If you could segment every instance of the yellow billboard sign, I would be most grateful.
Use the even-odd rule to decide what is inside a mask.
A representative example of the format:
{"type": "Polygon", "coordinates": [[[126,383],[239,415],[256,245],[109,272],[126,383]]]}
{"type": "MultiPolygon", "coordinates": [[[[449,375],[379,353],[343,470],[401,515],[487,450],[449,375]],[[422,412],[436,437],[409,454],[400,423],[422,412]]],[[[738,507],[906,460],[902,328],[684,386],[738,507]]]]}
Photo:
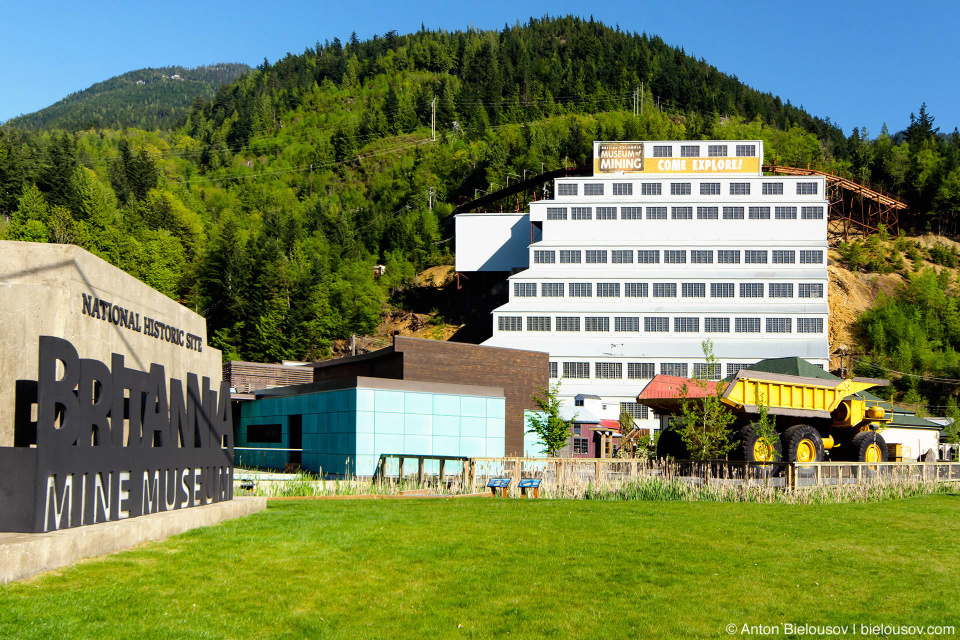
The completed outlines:
{"type": "Polygon", "coordinates": [[[759,157],[662,158],[644,157],[644,142],[599,142],[595,144],[594,163],[594,174],[616,173],[645,174],[683,174],[738,173],[759,175],[761,171],[761,162],[759,157]]]}

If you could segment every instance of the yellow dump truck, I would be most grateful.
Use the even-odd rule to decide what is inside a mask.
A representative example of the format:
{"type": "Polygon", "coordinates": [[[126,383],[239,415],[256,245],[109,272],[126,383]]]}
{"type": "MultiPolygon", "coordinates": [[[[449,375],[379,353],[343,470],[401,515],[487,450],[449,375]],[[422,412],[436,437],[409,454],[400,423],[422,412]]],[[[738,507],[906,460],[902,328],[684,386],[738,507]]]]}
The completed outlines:
{"type": "MultiPolygon", "coordinates": [[[[720,400],[736,417],[733,436],[736,444],[731,457],[750,462],[781,460],[802,463],[822,461],[826,458],[863,462],[881,462],[887,459],[887,446],[879,431],[891,420],[880,401],[859,393],[873,387],[889,385],[889,381],[864,378],[840,379],[832,376],[810,377],[743,369],[726,382],[702,381],[663,375],[655,376],[639,395],[637,400],[663,415],[676,415],[682,413],[681,402],[702,402],[704,397],[716,394],[717,384],[723,384],[720,400]],[[773,449],[754,432],[753,425],[759,414],[760,404],[766,406],[780,436],[773,449]]],[[[657,451],[675,457],[684,457],[683,445],[677,433],[667,430],[661,436],[662,447],[657,451]]]]}

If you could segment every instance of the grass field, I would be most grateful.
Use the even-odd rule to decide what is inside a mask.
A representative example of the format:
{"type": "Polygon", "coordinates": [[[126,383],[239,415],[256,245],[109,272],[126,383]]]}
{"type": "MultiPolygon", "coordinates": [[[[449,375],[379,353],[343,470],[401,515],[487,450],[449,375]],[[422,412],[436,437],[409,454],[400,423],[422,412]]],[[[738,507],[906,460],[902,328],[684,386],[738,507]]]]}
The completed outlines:
{"type": "Polygon", "coordinates": [[[806,505],[477,499],[388,501],[273,501],[266,512],[74,566],[24,582],[0,587],[0,638],[112,638],[491,638],[498,637],[615,638],[739,637],[743,625],[779,625],[782,636],[784,624],[859,625],[848,635],[862,637],[860,625],[960,625],[956,560],[960,555],[960,495],[946,494],[867,504],[806,505]],[[730,636],[725,629],[730,623],[739,628],[730,636]]]}

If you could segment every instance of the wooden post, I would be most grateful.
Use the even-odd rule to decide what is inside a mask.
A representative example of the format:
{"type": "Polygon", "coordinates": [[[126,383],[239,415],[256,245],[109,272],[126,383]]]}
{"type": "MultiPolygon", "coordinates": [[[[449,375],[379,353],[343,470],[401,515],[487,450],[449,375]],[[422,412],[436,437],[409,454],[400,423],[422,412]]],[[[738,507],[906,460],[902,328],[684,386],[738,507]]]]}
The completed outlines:
{"type": "Polygon", "coordinates": [[[819,463],[817,463],[816,470],[816,483],[818,487],[821,486],[821,467],[819,463]]]}
{"type": "Polygon", "coordinates": [[[418,458],[418,473],[417,471],[418,484],[423,484],[425,480],[425,470],[424,472],[425,461],[422,456],[418,458]]]}
{"type": "Polygon", "coordinates": [[[601,466],[601,462],[598,458],[595,462],[595,481],[598,486],[600,482],[601,466]]]}
{"type": "Polygon", "coordinates": [[[379,478],[380,484],[383,484],[385,478],[386,464],[386,457],[381,457],[378,464],[379,468],[379,478]]]}
{"type": "Polygon", "coordinates": [[[439,463],[439,480],[440,484],[445,482],[445,468],[446,458],[440,458],[439,463]]]}
{"type": "Polygon", "coordinates": [[[476,460],[471,458],[468,463],[469,467],[469,492],[472,493],[474,492],[474,488],[476,475],[476,460]]]}
{"type": "Polygon", "coordinates": [[[404,478],[404,459],[401,455],[398,460],[398,482],[402,482],[404,478]]]}

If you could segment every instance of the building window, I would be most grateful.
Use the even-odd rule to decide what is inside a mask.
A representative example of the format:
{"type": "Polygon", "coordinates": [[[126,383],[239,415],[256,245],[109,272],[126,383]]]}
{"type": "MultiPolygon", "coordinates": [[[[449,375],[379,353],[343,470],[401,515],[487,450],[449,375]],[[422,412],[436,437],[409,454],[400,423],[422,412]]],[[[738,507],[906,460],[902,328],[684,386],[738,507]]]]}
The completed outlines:
{"type": "Polygon", "coordinates": [[[810,219],[815,219],[820,220],[824,218],[824,211],[823,207],[815,206],[805,206],[801,208],[801,219],[807,220],[810,219]]]}
{"type": "Polygon", "coordinates": [[[624,285],[625,288],[624,293],[625,297],[648,297],[648,283],[633,282],[629,282],[624,285]]]}
{"type": "Polygon", "coordinates": [[[770,219],[771,215],[770,206],[751,206],[748,210],[748,215],[749,219],[770,219]]]}
{"type": "Polygon", "coordinates": [[[620,213],[621,219],[628,220],[638,220],[642,219],[642,207],[621,207],[620,213]]]}
{"type": "Polygon", "coordinates": [[[744,250],[744,263],[749,264],[766,264],[768,260],[768,254],[766,250],[744,250]]]}
{"type": "Polygon", "coordinates": [[[677,295],[677,287],[676,283],[653,283],[653,298],[675,298],[677,295]]]}
{"type": "Polygon", "coordinates": [[[549,362],[549,378],[554,379],[558,377],[558,362],[549,362]]]}
{"type": "Polygon", "coordinates": [[[663,206],[659,207],[655,207],[651,206],[646,208],[647,216],[646,214],[647,219],[655,220],[663,220],[667,219],[667,207],[663,206]]]}
{"type": "Polygon", "coordinates": [[[676,207],[671,207],[671,219],[678,220],[693,220],[693,207],[684,206],[676,207]]]}
{"type": "Polygon", "coordinates": [[[632,419],[649,419],[649,409],[647,406],[634,402],[620,402],[620,413],[629,415],[632,419]]]}
{"type": "Polygon", "coordinates": [[[740,250],[717,250],[717,264],[740,264],[740,250]]]}
{"type": "Polygon", "coordinates": [[[706,297],[705,289],[706,289],[705,283],[683,283],[681,286],[681,296],[685,297],[702,298],[706,297]]]}
{"type": "Polygon", "coordinates": [[[704,318],[704,331],[707,333],[730,333],[730,322],[729,318],[708,318],[704,318]]]}
{"type": "Polygon", "coordinates": [[[671,195],[675,195],[679,196],[686,195],[691,195],[691,183],[671,183],[671,195]]]}
{"type": "Polygon", "coordinates": [[[711,283],[711,298],[733,298],[735,289],[734,287],[734,283],[711,283]]]}
{"type": "Polygon", "coordinates": [[[770,283],[768,289],[768,296],[771,298],[793,298],[793,283],[770,283]]]}
{"type": "Polygon", "coordinates": [[[580,317],[556,317],[556,331],[560,332],[564,331],[575,332],[580,332],[580,317]]]}
{"type": "Polygon", "coordinates": [[[592,207],[571,207],[571,220],[592,220],[592,207]]]}
{"type": "Polygon", "coordinates": [[[627,375],[628,379],[652,379],[655,374],[655,363],[646,363],[632,362],[628,364],[627,375]]]}
{"type": "Polygon", "coordinates": [[[611,250],[611,262],[615,264],[632,264],[634,261],[634,254],[633,250],[611,250]]]}
{"type": "Polygon", "coordinates": [[[730,195],[750,195],[750,183],[732,182],[734,183],[730,183],[730,195]]]}
{"type": "Polygon", "coordinates": [[[514,297],[536,297],[536,289],[537,291],[536,283],[526,283],[514,282],[514,297]]]}
{"type": "Polygon", "coordinates": [[[699,318],[695,317],[676,317],[674,320],[674,331],[678,333],[699,333],[699,318]]]}
{"type": "Polygon", "coordinates": [[[800,264],[823,264],[823,250],[800,250],[800,264]]]}
{"type": "Polygon", "coordinates": [[[550,251],[544,250],[534,250],[534,260],[535,264],[540,264],[555,263],[555,252],[551,250],[550,251]]]}
{"type": "Polygon", "coordinates": [[[551,318],[548,316],[532,316],[527,318],[527,331],[547,332],[551,331],[551,318]]]}
{"type": "Polygon", "coordinates": [[[541,297],[564,297],[564,283],[545,283],[541,283],[541,297]]]}
{"type": "Polygon", "coordinates": [[[506,316],[498,316],[498,331],[522,331],[522,317],[506,316]]]}
{"type": "Polygon", "coordinates": [[[708,145],[708,157],[727,157],[727,145],[708,145]]]}
{"type": "Polygon", "coordinates": [[[797,318],[797,333],[823,333],[823,318],[797,318]]]}
{"type": "Polygon", "coordinates": [[[592,283],[586,282],[584,283],[572,282],[568,284],[568,293],[569,297],[592,297],[592,283]]]}
{"type": "Polygon", "coordinates": [[[573,264],[581,262],[581,250],[560,250],[560,264],[573,264]]]}
{"type": "Polygon", "coordinates": [[[662,195],[662,184],[658,182],[656,183],[641,183],[641,195],[648,196],[657,196],[662,195]]]}
{"type": "Polygon", "coordinates": [[[766,318],[766,333],[792,333],[792,318],[766,318]]]}
{"type": "Polygon", "coordinates": [[[246,435],[247,443],[282,443],[283,431],[282,425],[278,424],[257,424],[255,425],[248,425],[246,435]]]}
{"type": "Polygon", "coordinates": [[[736,145],[736,156],[741,157],[755,157],[757,154],[756,145],[751,144],[749,145],[736,145]]]}
{"type": "Polygon", "coordinates": [[[796,259],[795,251],[791,250],[772,250],[772,264],[794,264],[796,259]]]}
{"type": "Polygon", "coordinates": [[[721,190],[719,182],[700,182],[700,195],[720,195],[721,190]]]}
{"type": "Polygon", "coordinates": [[[672,157],[672,146],[668,145],[653,145],[653,157],[658,158],[668,158],[672,157]]]}
{"type": "Polygon", "coordinates": [[[690,250],[690,262],[694,264],[713,264],[713,250],[690,250]]]}
{"type": "Polygon", "coordinates": [[[762,195],[783,195],[783,190],[784,182],[763,182],[762,185],[762,195]]]}
{"type": "Polygon", "coordinates": [[[686,264],[686,250],[664,250],[664,264],[686,264]]]}
{"type": "Polygon", "coordinates": [[[699,157],[700,153],[700,149],[699,145],[681,145],[680,149],[681,157],[699,157]]]}
{"type": "Polygon", "coordinates": [[[604,187],[603,183],[584,183],[584,196],[600,196],[604,195],[604,187]]]}
{"type": "Polygon", "coordinates": [[[742,369],[749,367],[750,365],[746,363],[726,363],[726,376],[735,376],[742,369]]]}
{"type": "Polygon", "coordinates": [[[823,285],[818,283],[804,283],[798,285],[798,298],[823,298],[823,285]]]}
{"type": "Polygon", "coordinates": [[[585,317],[585,331],[590,332],[609,332],[609,317],[585,317]]]}
{"type": "Polygon", "coordinates": [[[547,207],[547,220],[567,220],[567,208],[563,207],[547,207]]]}
{"type": "Polygon", "coordinates": [[[723,219],[744,219],[744,207],[740,206],[723,206],[723,219]]]}
{"type": "Polygon", "coordinates": [[[775,219],[797,219],[797,207],[793,206],[778,206],[774,208],[775,219]]]}
{"type": "Polygon", "coordinates": [[[622,363],[618,362],[597,362],[595,365],[595,377],[599,379],[622,379],[622,363]]]}
{"type": "Polygon", "coordinates": [[[660,374],[665,375],[680,377],[687,377],[688,367],[686,363],[660,363],[660,374]]]}
{"type": "Polygon", "coordinates": [[[607,263],[607,250],[586,250],[586,264],[603,264],[607,263]]]}
{"type": "Polygon", "coordinates": [[[633,196],[633,183],[613,183],[612,188],[612,194],[615,196],[633,196]]]}
{"type": "Polygon", "coordinates": [[[597,297],[620,297],[620,283],[597,283],[597,297]]]}
{"type": "Polygon", "coordinates": [[[589,454],[589,439],[580,437],[573,437],[572,440],[573,454],[577,455],[582,454],[589,454]]]}
{"type": "Polygon", "coordinates": [[[644,317],[644,332],[669,332],[669,317],[644,317]]]}
{"type": "Polygon", "coordinates": [[[557,183],[557,196],[578,196],[578,183],[557,183]]]}
{"type": "Polygon", "coordinates": [[[701,380],[719,380],[721,376],[721,365],[718,363],[694,363],[693,368],[693,373],[695,377],[701,380]]]}
{"type": "Polygon", "coordinates": [[[614,327],[616,332],[639,332],[639,317],[615,317],[614,327]]]}
{"type": "Polygon", "coordinates": [[[617,207],[596,207],[596,220],[617,220],[617,207]]]}
{"type": "Polygon", "coordinates": [[[698,206],[697,209],[697,219],[719,219],[719,208],[716,206],[698,206]]]}
{"type": "Polygon", "coordinates": [[[797,182],[797,195],[816,195],[818,192],[818,182],[797,182]]]}
{"type": "Polygon", "coordinates": [[[735,318],[735,333],[760,333],[760,318],[735,318]]]}
{"type": "Polygon", "coordinates": [[[763,298],[764,294],[764,283],[740,283],[740,298],[763,298]]]}
{"type": "Polygon", "coordinates": [[[637,250],[637,262],[641,264],[660,264],[660,250],[637,250]]]}
{"type": "Polygon", "coordinates": [[[563,362],[563,376],[566,378],[571,378],[584,379],[589,378],[589,373],[590,369],[589,362],[563,362]]]}

